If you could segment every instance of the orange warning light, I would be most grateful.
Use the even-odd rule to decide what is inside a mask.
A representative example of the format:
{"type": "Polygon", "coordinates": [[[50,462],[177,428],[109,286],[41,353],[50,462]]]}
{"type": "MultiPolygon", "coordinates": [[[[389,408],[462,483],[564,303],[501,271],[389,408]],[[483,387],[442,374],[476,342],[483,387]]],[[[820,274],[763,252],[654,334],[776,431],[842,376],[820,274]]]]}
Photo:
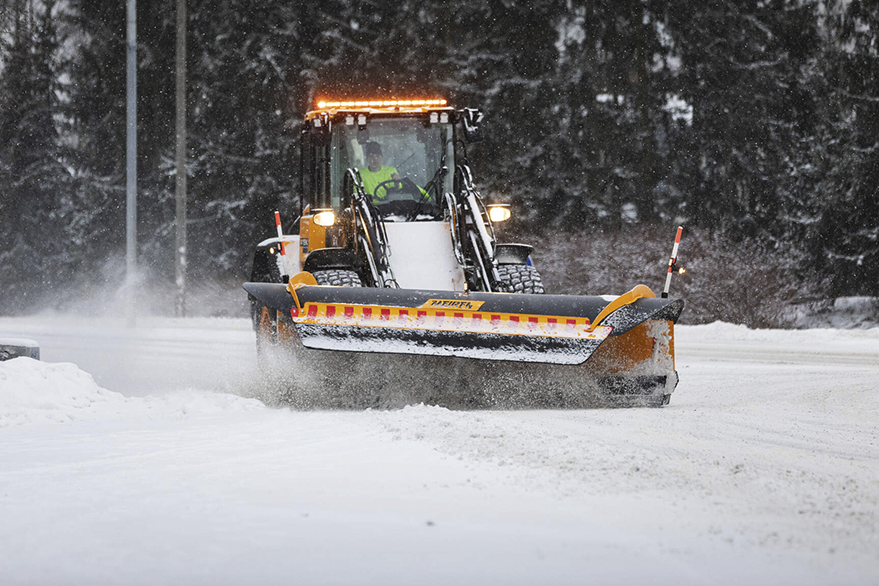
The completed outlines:
{"type": "Polygon", "coordinates": [[[364,100],[342,101],[332,101],[322,100],[317,103],[318,109],[349,108],[365,108],[408,107],[431,106],[445,106],[448,100],[442,99],[405,99],[403,100],[364,100]]]}

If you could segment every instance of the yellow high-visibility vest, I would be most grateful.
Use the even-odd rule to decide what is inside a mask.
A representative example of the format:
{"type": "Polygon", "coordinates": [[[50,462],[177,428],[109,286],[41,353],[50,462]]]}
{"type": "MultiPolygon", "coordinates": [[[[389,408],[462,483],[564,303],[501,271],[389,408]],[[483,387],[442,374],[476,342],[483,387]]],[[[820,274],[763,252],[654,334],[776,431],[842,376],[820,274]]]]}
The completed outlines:
{"type": "Polygon", "coordinates": [[[393,179],[393,175],[398,173],[397,169],[393,167],[383,165],[379,171],[373,172],[366,166],[359,168],[359,172],[363,181],[364,187],[368,195],[372,198],[374,203],[378,203],[387,196],[388,192],[385,188],[376,196],[375,191],[376,187],[384,181],[388,181],[393,179]]]}

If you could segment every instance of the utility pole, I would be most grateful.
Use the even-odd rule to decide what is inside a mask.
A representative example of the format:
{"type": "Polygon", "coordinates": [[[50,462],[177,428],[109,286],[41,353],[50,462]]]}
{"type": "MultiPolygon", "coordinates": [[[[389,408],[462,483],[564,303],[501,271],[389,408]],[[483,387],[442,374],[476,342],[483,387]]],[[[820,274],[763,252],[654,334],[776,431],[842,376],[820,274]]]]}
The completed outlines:
{"type": "Polygon", "coordinates": [[[175,187],[176,203],[176,301],[176,316],[185,318],[186,308],[186,270],[187,266],[186,209],[186,75],[186,9],[185,0],[177,0],[176,55],[176,183],[175,187]]]}
{"type": "Polygon", "coordinates": [[[126,285],[125,289],[127,321],[129,327],[134,327],[136,320],[136,293],[137,253],[136,247],[137,239],[137,116],[136,99],[137,94],[136,51],[136,0],[127,0],[127,75],[126,79],[127,95],[126,130],[126,285]]]}

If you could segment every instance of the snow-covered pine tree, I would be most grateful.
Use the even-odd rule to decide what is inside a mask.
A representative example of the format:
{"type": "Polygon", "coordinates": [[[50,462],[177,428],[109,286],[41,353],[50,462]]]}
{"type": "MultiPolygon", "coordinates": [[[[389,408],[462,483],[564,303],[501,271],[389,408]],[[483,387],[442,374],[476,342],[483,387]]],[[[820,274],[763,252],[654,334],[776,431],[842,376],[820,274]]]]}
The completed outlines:
{"type": "Polygon", "coordinates": [[[819,275],[829,280],[831,295],[879,295],[879,49],[876,44],[879,33],[879,11],[874,2],[855,0],[851,2],[830,2],[824,23],[827,37],[818,73],[823,84],[821,156],[815,159],[820,178],[814,204],[802,234],[811,254],[811,268],[819,275]]]}
{"type": "Polygon", "coordinates": [[[49,0],[40,5],[21,1],[11,4],[10,30],[3,40],[3,74],[0,78],[0,219],[0,272],[4,281],[4,293],[0,302],[6,310],[26,307],[36,298],[48,297],[56,283],[61,282],[72,273],[78,259],[69,254],[65,241],[65,216],[61,213],[63,196],[69,192],[70,176],[62,162],[60,139],[55,115],[59,113],[58,79],[58,51],[59,43],[53,11],[56,2],[49,0]]]}

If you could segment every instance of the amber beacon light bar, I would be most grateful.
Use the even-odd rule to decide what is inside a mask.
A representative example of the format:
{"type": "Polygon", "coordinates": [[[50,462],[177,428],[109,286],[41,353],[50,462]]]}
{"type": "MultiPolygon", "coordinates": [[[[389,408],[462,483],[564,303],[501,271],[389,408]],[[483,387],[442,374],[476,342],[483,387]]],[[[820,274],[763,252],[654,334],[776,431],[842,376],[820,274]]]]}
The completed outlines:
{"type": "Polygon", "coordinates": [[[445,106],[448,100],[442,99],[406,99],[404,100],[367,100],[345,101],[330,101],[322,100],[317,103],[319,109],[343,108],[380,107],[395,107],[399,106],[403,107],[432,106],[445,106]]]}

